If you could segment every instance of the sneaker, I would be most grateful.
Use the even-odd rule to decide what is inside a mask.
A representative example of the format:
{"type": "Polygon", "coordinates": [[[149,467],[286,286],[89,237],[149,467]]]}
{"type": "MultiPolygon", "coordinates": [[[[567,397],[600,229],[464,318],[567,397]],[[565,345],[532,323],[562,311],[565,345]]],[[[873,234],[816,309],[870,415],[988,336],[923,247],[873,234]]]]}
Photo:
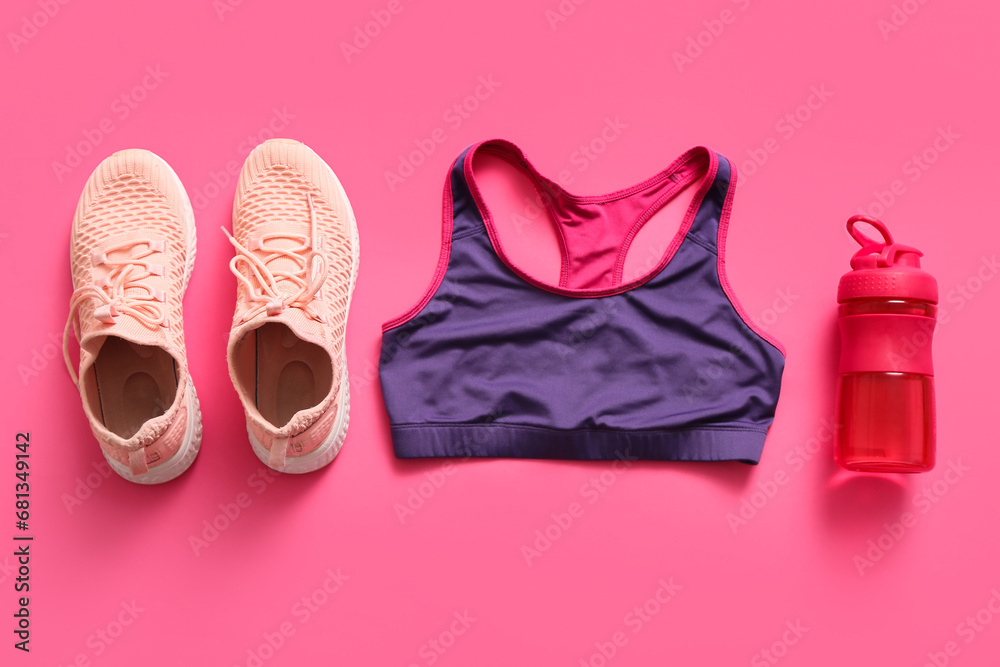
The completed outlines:
{"type": "Polygon", "coordinates": [[[188,371],[182,323],[182,301],[194,264],[196,243],[193,210],[179,179],[166,162],[147,150],[132,149],[117,152],[100,163],[87,181],[74,215],[70,248],[73,291],[63,342],[64,359],[71,377],[77,385],[90,426],[110,466],[121,476],[136,483],[153,484],[171,480],[189,468],[199,451],[202,435],[199,403],[188,371]],[[69,334],[72,329],[80,346],[79,372],[75,371],[69,355],[69,334]]]}
{"type": "Polygon", "coordinates": [[[346,366],[345,335],[350,300],[358,273],[359,249],[357,226],[348,198],[333,171],[316,153],[300,142],[274,138],[256,147],[245,161],[238,182],[233,211],[233,234],[226,232],[237,253],[229,265],[237,280],[237,300],[227,353],[230,374],[245,411],[250,442],[259,459],[274,470],[302,474],[325,466],[337,455],[345,440],[349,419],[349,380],[346,366]]]}

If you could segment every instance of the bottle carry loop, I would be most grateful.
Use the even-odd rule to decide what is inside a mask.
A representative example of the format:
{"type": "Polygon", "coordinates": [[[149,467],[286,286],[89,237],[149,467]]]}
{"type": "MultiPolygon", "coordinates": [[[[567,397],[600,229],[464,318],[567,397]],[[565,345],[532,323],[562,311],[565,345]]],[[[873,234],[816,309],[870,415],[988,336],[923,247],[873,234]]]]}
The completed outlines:
{"type": "MultiPolygon", "coordinates": [[[[891,234],[884,222],[876,218],[865,215],[854,215],[847,220],[847,232],[858,242],[861,247],[853,256],[850,263],[853,269],[862,268],[863,264],[862,259],[877,254],[876,266],[881,268],[890,267],[896,263],[897,257],[900,253],[913,253],[918,257],[924,255],[921,251],[913,247],[895,243],[891,234]],[[858,222],[864,222],[878,230],[884,240],[880,242],[869,237],[855,227],[858,222]]],[[[918,259],[915,265],[919,266],[918,259]]]]}

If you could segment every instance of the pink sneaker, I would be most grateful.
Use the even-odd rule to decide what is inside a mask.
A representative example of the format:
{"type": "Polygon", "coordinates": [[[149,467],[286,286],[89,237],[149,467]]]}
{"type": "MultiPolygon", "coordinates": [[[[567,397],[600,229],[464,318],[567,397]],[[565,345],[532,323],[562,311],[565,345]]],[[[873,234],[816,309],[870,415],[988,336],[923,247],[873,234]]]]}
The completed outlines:
{"type": "Polygon", "coordinates": [[[272,139],[254,148],[242,167],[234,203],[233,234],[228,236],[237,253],[229,265],[238,281],[236,308],[227,352],[231,378],[245,409],[250,442],[259,459],[275,470],[302,474],[325,466],[337,455],[345,439],[349,420],[349,383],[346,365],[345,334],[350,300],[358,272],[359,250],[357,226],[347,196],[332,169],[307,146],[289,139],[272,139]]]}
{"type": "Polygon", "coordinates": [[[66,366],[79,389],[90,426],[112,468],[125,479],[144,484],[162,483],[178,476],[191,466],[200,448],[202,429],[199,403],[188,371],[182,324],[182,301],[194,264],[196,244],[193,211],[179,179],[166,162],[147,150],[133,149],[116,152],[99,164],[87,181],[74,215],[70,252],[74,288],[63,343],[66,366]],[[69,356],[69,330],[73,330],[80,345],[79,375],[75,372],[69,356]]]}

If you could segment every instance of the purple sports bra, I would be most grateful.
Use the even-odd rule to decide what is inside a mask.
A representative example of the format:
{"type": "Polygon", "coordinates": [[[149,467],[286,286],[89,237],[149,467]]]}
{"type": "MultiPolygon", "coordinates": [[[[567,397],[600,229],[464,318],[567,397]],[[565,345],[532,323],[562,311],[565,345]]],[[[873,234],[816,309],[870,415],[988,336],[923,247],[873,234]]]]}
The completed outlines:
{"type": "Polygon", "coordinates": [[[779,343],[755,327],[737,301],[726,278],[724,247],[737,175],[725,158],[702,146],[688,151],[662,172],[633,187],[603,196],[574,196],[539,174],[516,146],[500,139],[470,146],[453,164],[445,185],[442,250],[432,285],[414,309],[384,325],[379,372],[397,458],[469,456],[574,459],[735,460],[757,464],[777,405],[785,354],[779,343]],[[473,157],[482,152],[501,158],[529,177],[559,234],[562,262],[559,285],[548,285],[515,266],[506,255],[473,173],[473,157]],[[652,215],[689,185],[698,188],[682,224],[657,265],[638,279],[623,280],[624,258],[634,237],[652,215]]]}

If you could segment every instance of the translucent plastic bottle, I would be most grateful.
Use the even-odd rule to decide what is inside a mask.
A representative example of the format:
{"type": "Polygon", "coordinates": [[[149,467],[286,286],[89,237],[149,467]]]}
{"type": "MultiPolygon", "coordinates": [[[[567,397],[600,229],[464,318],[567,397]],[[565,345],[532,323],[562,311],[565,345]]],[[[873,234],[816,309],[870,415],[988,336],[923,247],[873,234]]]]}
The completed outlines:
{"type": "Polygon", "coordinates": [[[875,472],[925,472],[934,468],[936,452],[934,381],[931,347],[937,312],[938,290],[935,278],[920,268],[920,250],[895,243],[884,222],[865,216],[849,218],[846,229],[862,247],[851,259],[852,270],[841,278],[838,293],[841,348],[837,402],[838,435],[834,454],[839,465],[849,470],[875,472]],[[855,227],[860,221],[871,225],[883,236],[881,241],[872,240],[855,227]]]}

